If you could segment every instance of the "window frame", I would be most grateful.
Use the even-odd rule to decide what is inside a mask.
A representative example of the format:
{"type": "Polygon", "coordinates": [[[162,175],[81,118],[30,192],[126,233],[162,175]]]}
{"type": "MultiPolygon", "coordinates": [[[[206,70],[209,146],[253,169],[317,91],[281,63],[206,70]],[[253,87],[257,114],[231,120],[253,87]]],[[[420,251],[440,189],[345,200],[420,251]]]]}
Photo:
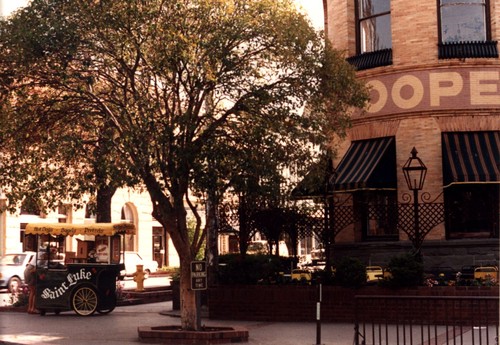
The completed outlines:
{"type": "Polygon", "coordinates": [[[358,225],[361,232],[361,238],[363,242],[384,241],[399,241],[398,218],[398,214],[397,191],[379,190],[365,190],[359,191],[353,193],[354,207],[355,212],[358,216],[358,225]],[[370,225],[375,221],[378,225],[382,224],[386,227],[380,227],[374,230],[388,228],[382,234],[375,234],[371,233],[370,225]],[[380,218],[380,212],[384,215],[380,218]]]}
{"type": "Polygon", "coordinates": [[[389,2],[389,11],[382,12],[369,16],[361,18],[361,12],[360,14],[361,8],[360,1],[364,0],[355,0],[355,7],[356,39],[356,54],[359,55],[367,54],[371,54],[389,49],[393,50],[392,49],[392,20],[391,21],[390,34],[391,46],[386,48],[377,49],[375,50],[362,52],[361,31],[361,26],[362,22],[373,19],[378,17],[389,16],[389,19],[392,19],[391,15],[390,0],[386,0],[389,2]]]}
{"type": "MultiPolygon", "coordinates": [[[[473,41],[476,42],[487,42],[491,40],[491,15],[490,0],[484,0],[485,18],[484,17],[485,23],[485,40],[481,41],[473,41]]],[[[438,12],[437,10],[438,30],[438,40],[440,44],[444,44],[463,43],[469,41],[460,40],[462,41],[443,42],[442,27],[442,11],[443,5],[442,4],[442,0],[437,0],[437,6],[438,12]]],[[[465,0],[460,1],[465,2],[472,4],[472,2],[465,0]]]]}
{"type": "Polygon", "coordinates": [[[444,189],[445,221],[446,239],[452,239],[475,238],[499,238],[499,219],[498,210],[500,206],[500,185],[491,183],[484,184],[472,183],[464,183],[460,184],[454,184],[444,189]],[[469,228],[466,224],[473,224],[476,226],[482,223],[483,228],[469,228]],[[467,203],[466,198],[466,194],[472,192],[473,196],[467,203]],[[454,215],[461,220],[462,221],[456,221],[454,215]],[[472,209],[468,212],[462,211],[465,209],[472,209]],[[486,205],[491,205],[489,209],[486,205]]]}

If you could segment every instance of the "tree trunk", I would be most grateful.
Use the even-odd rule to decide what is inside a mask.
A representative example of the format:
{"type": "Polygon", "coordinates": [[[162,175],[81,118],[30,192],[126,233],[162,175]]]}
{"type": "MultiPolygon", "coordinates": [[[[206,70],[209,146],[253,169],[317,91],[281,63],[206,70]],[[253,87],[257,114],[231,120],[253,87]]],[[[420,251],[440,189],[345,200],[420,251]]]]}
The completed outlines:
{"type": "Polygon", "coordinates": [[[183,204],[182,194],[170,198],[163,194],[161,190],[156,183],[149,183],[148,179],[145,179],[153,204],[153,217],[161,223],[164,228],[168,232],[180,259],[180,295],[181,327],[184,330],[198,330],[197,323],[196,293],[191,288],[191,262],[195,259],[195,255],[191,251],[191,243],[189,243],[186,214],[183,204]]]}
{"type": "Polygon", "coordinates": [[[111,216],[111,204],[112,198],[115,192],[116,192],[116,188],[105,185],[100,185],[97,191],[96,202],[97,203],[96,208],[96,223],[108,223],[112,221],[111,216]]]}
{"type": "Polygon", "coordinates": [[[215,197],[209,195],[206,204],[206,224],[207,229],[206,250],[208,282],[208,286],[212,286],[216,284],[216,276],[218,261],[218,230],[217,207],[217,202],[215,197]]]}
{"type": "Polygon", "coordinates": [[[199,311],[196,307],[196,295],[195,291],[191,289],[191,274],[190,270],[191,258],[181,258],[181,275],[180,279],[181,319],[181,326],[183,330],[198,330],[197,320],[198,316],[197,314],[199,311]]]}

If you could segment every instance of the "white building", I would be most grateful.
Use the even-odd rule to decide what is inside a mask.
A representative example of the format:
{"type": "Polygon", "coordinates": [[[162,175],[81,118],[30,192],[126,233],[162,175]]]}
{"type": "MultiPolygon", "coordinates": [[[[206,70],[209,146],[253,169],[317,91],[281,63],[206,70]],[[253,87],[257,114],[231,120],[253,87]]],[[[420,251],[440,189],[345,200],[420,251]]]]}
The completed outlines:
{"type": "MultiPolygon", "coordinates": [[[[112,222],[128,221],[136,225],[137,234],[127,239],[125,250],[136,251],[146,260],[157,260],[160,266],[179,266],[179,260],[178,255],[171,241],[164,231],[162,226],[151,215],[152,206],[149,196],[144,193],[139,193],[129,189],[119,189],[112,199],[112,222]]],[[[57,211],[46,214],[30,214],[20,208],[14,213],[7,212],[0,213],[0,254],[23,251],[24,230],[27,223],[51,223],[66,222],[76,224],[94,223],[95,219],[93,215],[86,212],[85,208],[75,210],[72,206],[62,207],[57,211]]],[[[67,252],[77,251],[77,240],[76,236],[67,240],[66,247],[67,252]]],[[[5,195],[0,195],[0,207],[6,204],[5,195]]],[[[77,238],[84,241],[84,238],[77,238]]]]}

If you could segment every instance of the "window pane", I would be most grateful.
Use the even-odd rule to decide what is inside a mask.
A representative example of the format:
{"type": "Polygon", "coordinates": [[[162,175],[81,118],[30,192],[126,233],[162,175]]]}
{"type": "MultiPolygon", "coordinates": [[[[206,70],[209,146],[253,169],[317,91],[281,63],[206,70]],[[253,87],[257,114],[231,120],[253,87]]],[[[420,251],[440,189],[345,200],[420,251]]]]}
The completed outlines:
{"type": "Polygon", "coordinates": [[[445,189],[445,201],[446,223],[447,232],[450,238],[474,237],[498,237],[499,207],[499,185],[477,184],[460,184],[458,185],[453,185],[445,189]]]}
{"type": "Polygon", "coordinates": [[[390,0],[360,0],[359,2],[360,14],[360,19],[375,15],[380,13],[389,12],[390,10],[390,0]]]}
{"type": "Polygon", "coordinates": [[[384,15],[365,20],[360,23],[361,47],[361,53],[371,52],[383,49],[392,48],[391,29],[391,24],[390,15],[384,15]]]}
{"type": "Polygon", "coordinates": [[[457,4],[461,5],[466,4],[484,4],[485,2],[485,0],[441,0],[441,4],[443,5],[448,4],[457,4]]]}
{"type": "Polygon", "coordinates": [[[452,6],[443,6],[441,9],[441,20],[442,42],[482,41],[486,41],[485,12],[485,7],[482,5],[456,5],[452,6]]]}

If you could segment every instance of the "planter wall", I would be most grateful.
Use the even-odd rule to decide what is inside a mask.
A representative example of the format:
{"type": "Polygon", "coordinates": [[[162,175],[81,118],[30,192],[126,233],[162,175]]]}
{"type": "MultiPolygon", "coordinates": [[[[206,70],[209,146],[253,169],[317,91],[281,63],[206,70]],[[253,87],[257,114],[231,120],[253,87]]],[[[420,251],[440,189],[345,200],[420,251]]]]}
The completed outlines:
{"type": "MultiPolygon", "coordinates": [[[[314,322],[316,318],[316,304],[318,300],[318,286],[273,285],[265,286],[254,285],[252,286],[220,286],[210,289],[208,302],[210,319],[219,319],[269,321],[284,322],[282,321],[309,321],[314,322]]],[[[335,286],[322,286],[321,320],[325,322],[355,322],[355,296],[359,295],[378,296],[465,296],[499,296],[499,286],[491,287],[421,287],[413,289],[400,289],[396,290],[377,287],[366,287],[359,289],[348,289],[335,286]]]]}

